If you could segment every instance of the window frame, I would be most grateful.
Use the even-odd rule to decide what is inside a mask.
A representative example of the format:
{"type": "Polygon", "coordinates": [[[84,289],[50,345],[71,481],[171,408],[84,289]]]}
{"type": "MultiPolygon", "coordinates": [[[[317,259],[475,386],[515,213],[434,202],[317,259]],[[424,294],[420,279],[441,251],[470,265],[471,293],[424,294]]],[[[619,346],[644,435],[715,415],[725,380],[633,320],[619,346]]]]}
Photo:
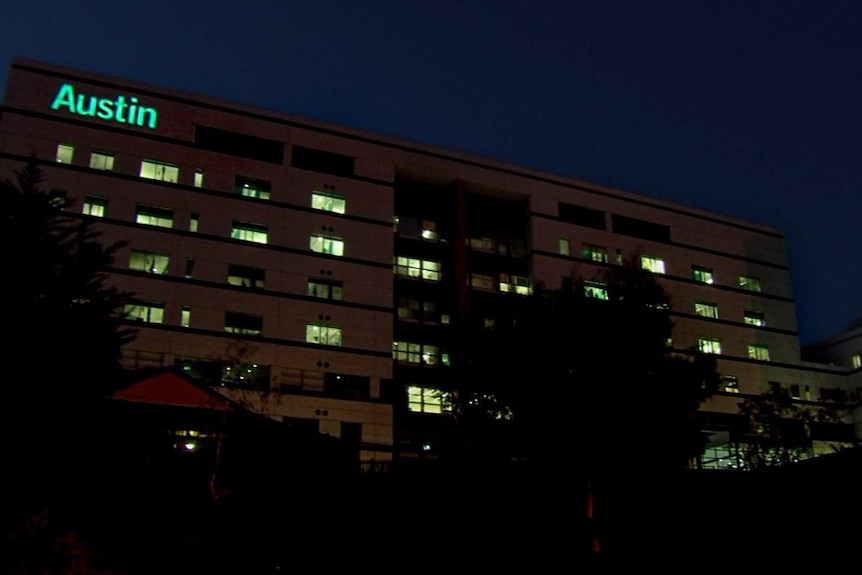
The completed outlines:
{"type": "Polygon", "coordinates": [[[711,285],[715,283],[714,271],[713,268],[697,265],[692,265],[692,279],[697,282],[711,285]]]}
{"type": "Polygon", "coordinates": [[[85,196],[82,205],[82,213],[89,216],[102,218],[106,217],[108,202],[106,198],[95,196],[85,196]]]}
{"type": "Polygon", "coordinates": [[[319,299],[339,301],[343,301],[343,282],[339,280],[335,280],[318,278],[309,278],[307,282],[307,295],[319,299]],[[326,288],[327,295],[319,295],[318,288],[326,288]],[[338,289],[338,297],[335,297],[335,290],[338,289]]]}
{"type": "Polygon", "coordinates": [[[766,327],[765,317],[765,313],[761,310],[756,310],[746,309],[743,313],[743,320],[746,325],[750,325],[758,327],[766,327]]]}
{"type": "Polygon", "coordinates": [[[341,347],[343,343],[343,334],[342,329],[339,325],[315,322],[306,322],[306,328],[305,339],[306,343],[311,343],[317,345],[324,345],[328,346],[341,347]],[[317,329],[318,333],[316,337],[310,332],[317,329]]]}
{"type": "Polygon", "coordinates": [[[587,243],[582,243],[582,258],[597,263],[608,263],[608,252],[606,246],[587,243]]]}
{"type": "Polygon", "coordinates": [[[231,238],[239,241],[264,244],[268,244],[268,226],[264,224],[259,224],[252,222],[237,220],[232,221],[231,238]]]}
{"type": "Polygon", "coordinates": [[[235,178],[234,192],[242,196],[264,200],[269,200],[270,198],[272,185],[270,181],[262,179],[249,177],[250,176],[237,175],[235,178]]]}
{"type": "Polygon", "coordinates": [[[155,227],[173,228],[174,218],[174,210],[171,208],[146,204],[137,204],[135,214],[135,223],[155,227]]]}
{"type": "Polygon", "coordinates": [[[155,252],[139,249],[131,249],[129,253],[129,260],[128,269],[134,270],[156,275],[168,275],[170,266],[170,255],[165,253],[155,252]],[[132,260],[139,259],[144,259],[143,265],[138,265],[132,260]],[[157,264],[160,260],[164,264],[161,271],[155,271],[160,268],[157,264]],[[149,261],[153,262],[147,265],[148,260],[149,261]]]}
{"type": "Polygon", "coordinates": [[[344,196],[327,191],[312,190],[311,205],[312,208],[320,211],[342,215],[346,214],[346,199],[344,196]],[[340,202],[340,210],[338,204],[340,202]]]}
{"type": "Polygon", "coordinates": [[[695,315],[702,317],[713,319],[719,319],[719,311],[718,304],[714,302],[702,301],[694,301],[695,315]],[[702,311],[707,313],[701,313],[702,311]]]}
{"type": "Polygon", "coordinates": [[[135,301],[124,305],[124,318],[129,321],[144,323],[162,324],[164,322],[165,302],[146,301],[135,301]],[[139,316],[136,312],[143,311],[143,316],[139,316]],[[158,317],[152,317],[155,313],[158,317]]]}
{"type": "Polygon", "coordinates": [[[236,335],[251,336],[258,336],[262,335],[263,329],[263,316],[254,314],[225,310],[224,321],[224,332],[231,333],[236,335]]]}
{"type": "Polygon", "coordinates": [[[227,282],[229,285],[251,289],[264,289],[265,283],[266,269],[256,267],[237,264],[228,264],[227,277],[227,282]]]}
{"type": "Polygon", "coordinates": [[[698,349],[701,353],[718,355],[722,355],[721,341],[719,338],[709,337],[698,337],[698,349]]]}
{"type": "Polygon", "coordinates": [[[645,269],[651,273],[658,274],[667,274],[665,259],[661,257],[641,254],[640,259],[641,269],[645,269]],[[658,270],[653,268],[661,268],[658,270]]]}
{"type": "Polygon", "coordinates": [[[334,236],[314,233],[309,236],[309,249],[315,253],[339,257],[344,257],[345,243],[344,239],[338,236],[334,236]]]}
{"type": "Polygon", "coordinates": [[[762,361],[770,361],[770,357],[769,350],[768,346],[757,344],[747,344],[747,358],[762,361]]]}
{"type": "Polygon", "coordinates": [[[441,415],[452,412],[452,394],[443,390],[429,386],[413,385],[407,385],[407,409],[412,413],[421,413],[435,415],[441,415]]]}
{"type": "Polygon", "coordinates": [[[426,260],[404,256],[395,256],[395,273],[400,277],[424,281],[440,282],[442,277],[441,262],[430,260],[426,260]]]}
{"type": "Polygon", "coordinates": [[[113,171],[115,158],[115,153],[102,150],[92,150],[90,155],[89,168],[104,171],[113,171]],[[101,160],[104,164],[104,166],[94,165],[96,159],[101,160]]]}
{"type": "Polygon", "coordinates": [[[179,179],[179,165],[173,164],[155,159],[143,158],[141,162],[139,173],[139,177],[145,179],[170,183],[178,183],[179,179]],[[152,176],[145,174],[145,167],[152,167],[152,176]]]}
{"type": "Polygon", "coordinates": [[[739,288],[746,291],[755,292],[761,292],[762,288],[761,279],[757,276],[738,275],[738,284],[739,288]]]}

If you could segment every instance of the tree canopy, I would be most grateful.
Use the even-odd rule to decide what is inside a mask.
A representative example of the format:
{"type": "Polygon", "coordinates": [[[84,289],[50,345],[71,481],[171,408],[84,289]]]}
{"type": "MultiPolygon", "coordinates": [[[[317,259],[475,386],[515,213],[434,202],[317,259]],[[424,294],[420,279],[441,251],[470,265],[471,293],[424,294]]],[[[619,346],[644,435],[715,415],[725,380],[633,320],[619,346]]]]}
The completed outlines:
{"type": "Polygon", "coordinates": [[[672,326],[669,297],[650,273],[627,261],[589,280],[573,275],[557,290],[536,289],[533,295],[520,299],[507,321],[496,322],[493,330],[481,330],[478,317],[461,332],[472,334],[461,343],[456,411],[473,452],[502,458],[513,454],[536,461],[563,461],[594,471],[645,465],[653,469],[678,469],[702,453],[704,442],[696,416],[697,407],[717,388],[718,376],[713,358],[693,350],[685,353],[674,352],[670,342],[672,326]]]}
{"type": "Polygon", "coordinates": [[[10,541],[29,533],[44,532],[45,515],[61,501],[69,501],[99,475],[92,467],[105,458],[97,442],[109,431],[100,427],[102,410],[111,390],[125,382],[120,348],[134,337],[134,331],[124,327],[122,310],[131,295],[106,285],[106,270],[120,244],[103,245],[91,223],[68,213],[70,200],[53,196],[42,189],[43,176],[34,157],[10,179],[0,181],[0,216],[6,266],[5,291],[7,295],[3,411],[3,464],[13,472],[7,475],[4,503],[11,524],[5,525],[10,541]]]}

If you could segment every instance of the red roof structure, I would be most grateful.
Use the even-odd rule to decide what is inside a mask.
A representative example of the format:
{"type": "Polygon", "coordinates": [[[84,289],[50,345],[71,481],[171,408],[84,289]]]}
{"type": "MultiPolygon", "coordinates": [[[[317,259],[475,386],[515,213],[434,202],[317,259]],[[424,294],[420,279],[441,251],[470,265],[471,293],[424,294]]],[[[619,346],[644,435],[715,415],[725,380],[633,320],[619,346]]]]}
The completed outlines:
{"type": "Polygon", "coordinates": [[[123,401],[171,406],[203,409],[222,410],[228,407],[232,403],[216,392],[179,375],[172,369],[168,369],[134,383],[129,386],[114,393],[113,399],[123,401]]]}

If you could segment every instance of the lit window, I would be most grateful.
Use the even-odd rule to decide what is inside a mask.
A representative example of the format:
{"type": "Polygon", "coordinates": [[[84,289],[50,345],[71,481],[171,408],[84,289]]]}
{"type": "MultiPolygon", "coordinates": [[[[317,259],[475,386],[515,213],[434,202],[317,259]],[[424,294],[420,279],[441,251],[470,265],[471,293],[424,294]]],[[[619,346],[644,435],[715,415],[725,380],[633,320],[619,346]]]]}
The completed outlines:
{"type": "Polygon", "coordinates": [[[695,302],[695,311],[696,315],[704,317],[713,318],[718,318],[718,308],[717,304],[713,303],[705,302],[695,302]]]}
{"type": "Polygon", "coordinates": [[[602,282],[586,281],[584,284],[584,294],[588,297],[603,300],[608,300],[609,298],[606,284],[602,282]]]}
{"type": "Polygon", "coordinates": [[[747,347],[748,355],[749,358],[764,361],[768,361],[770,360],[768,347],[760,345],[749,344],[747,347]]]}
{"type": "Polygon", "coordinates": [[[265,244],[268,242],[268,230],[267,226],[260,224],[256,224],[248,222],[234,221],[232,225],[232,229],[231,238],[239,240],[265,244]]]}
{"type": "Polygon", "coordinates": [[[341,238],[316,234],[312,234],[310,237],[309,246],[313,252],[337,256],[344,256],[344,242],[341,238]]]}
{"type": "Polygon", "coordinates": [[[737,376],[723,376],[724,387],[724,391],[731,393],[739,393],[738,380],[737,376]]]}
{"type": "Polygon", "coordinates": [[[84,197],[83,210],[83,214],[95,217],[105,217],[107,206],[107,200],[103,198],[99,198],[90,196],[84,197]]]}
{"type": "Polygon", "coordinates": [[[665,261],[661,258],[655,257],[642,255],[640,259],[642,268],[654,273],[665,274],[665,261]]]}
{"type": "Polygon", "coordinates": [[[195,212],[190,213],[189,226],[189,231],[194,232],[198,232],[199,218],[199,214],[195,212]]]}
{"type": "Polygon", "coordinates": [[[422,239],[430,241],[437,241],[440,239],[436,227],[436,223],[431,221],[423,221],[422,224],[421,235],[422,239]]]}
{"type": "Polygon", "coordinates": [[[171,228],[173,224],[173,210],[169,208],[158,207],[154,206],[138,205],[136,212],[136,223],[154,226],[171,228]]]}
{"type": "Polygon", "coordinates": [[[508,293],[513,291],[517,294],[522,295],[529,295],[531,291],[529,278],[522,276],[504,274],[500,274],[500,278],[499,289],[501,292],[508,293]]]}
{"type": "Polygon", "coordinates": [[[108,171],[113,170],[114,162],[114,154],[107,152],[94,151],[91,153],[89,167],[93,169],[104,170],[108,171]]]}
{"type": "Polygon", "coordinates": [[[164,310],[164,304],[160,303],[146,302],[125,305],[124,312],[127,319],[143,322],[160,324],[163,322],[164,310]]]}
{"type": "Polygon", "coordinates": [[[67,197],[67,193],[65,190],[57,189],[52,189],[50,192],[50,201],[51,205],[58,208],[62,210],[68,206],[67,197]]]}
{"type": "Polygon", "coordinates": [[[325,345],[338,346],[342,346],[342,331],[340,327],[313,323],[306,323],[306,342],[311,343],[325,345]]]}
{"type": "Polygon", "coordinates": [[[696,281],[709,284],[714,284],[714,277],[712,268],[705,267],[693,265],[692,268],[692,278],[696,281]]]}
{"type": "Polygon", "coordinates": [[[492,252],[496,252],[497,244],[493,239],[485,237],[480,238],[469,238],[469,244],[472,249],[480,251],[492,252]]]}
{"type": "Polygon", "coordinates": [[[235,180],[235,192],[243,196],[261,199],[270,199],[271,185],[269,181],[256,179],[243,176],[237,176],[235,180]]]}
{"type": "Polygon", "coordinates": [[[325,192],[313,191],[312,196],[311,207],[315,209],[342,214],[346,214],[346,199],[343,197],[325,192]]]}
{"type": "Polygon", "coordinates": [[[179,171],[179,166],[152,160],[142,160],[139,176],[143,178],[175,183],[178,181],[179,171]]]}
{"type": "Polygon", "coordinates": [[[181,309],[181,319],[180,323],[181,327],[189,327],[190,325],[191,308],[187,306],[183,306],[181,309]]]}
{"type": "Polygon", "coordinates": [[[139,250],[132,250],[130,254],[129,265],[130,269],[156,274],[168,274],[169,258],[168,254],[164,254],[139,250]]]}
{"type": "Polygon", "coordinates": [[[441,275],[439,262],[403,257],[400,256],[396,258],[395,274],[404,277],[415,278],[430,281],[440,281],[441,275]]]}
{"type": "Polygon", "coordinates": [[[408,410],[414,412],[439,414],[452,411],[452,407],[451,394],[442,391],[438,389],[415,386],[408,386],[407,394],[408,396],[408,410]]]}
{"type": "Polygon", "coordinates": [[[470,277],[470,286],[477,289],[494,290],[495,286],[493,277],[489,275],[477,274],[473,273],[470,277]]]}
{"type": "Polygon", "coordinates": [[[582,257],[592,261],[606,263],[608,259],[607,249],[602,246],[587,244],[583,244],[582,257]]]}
{"type": "Polygon", "coordinates": [[[343,283],[339,281],[319,279],[309,279],[307,287],[307,292],[309,296],[325,299],[342,300],[343,283]]]}
{"type": "Polygon", "coordinates": [[[761,290],[761,286],[760,279],[756,277],[748,276],[739,276],[738,283],[739,287],[743,289],[751,291],[760,292],[761,290]]]}
{"type": "Polygon", "coordinates": [[[862,367],[862,354],[854,354],[851,358],[851,363],[853,368],[856,369],[862,367]]]}
{"type": "MultiPolygon", "coordinates": [[[[393,359],[400,362],[420,364],[427,366],[435,366],[440,363],[441,355],[438,346],[399,341],[393,343],[393,359]]],[[[443,354],[444,358],[443,364],[448,366],[449,362],[448,354],[443,354]]]]}
{"type": "Polygon", "coordinates": [[[66,144],[59,144],[57,147],[55,160],[59,163],[64,163],[71,164],[73,159],[74,151],[74,146],[66,144]]]}
{"type": "Polygon", "coordinates": [[[700,352],[711,354],[721,354],[721,345],[720,340],[711,338],[698,338],[698,348],[700,352]]]}
{"type": "Polygon", "coordinates": [[[225,311],[225,332],[243,335],[261,335],[262,331],[263,320],[262,316],[237,312],[225,311]]]}
{"type": "Polygon", "coordinates": [[[203,186],[204,177],[204,173],[202,169],[196,169],[194,175],[193,183],[194,187],[199,188],[203,186]]]}
{"type": "Polygon", "coordinates": [[[569,256],[571,252],[571,244],[569,238],[558,238],[558,252],[562,255],[569,256]]]}
{"type": "Polygon", "coordinates": [[[265,269],[230,264],[228,267],[228,283],[231,285],[252,288],[263,289],[265,280],[265,269]]]}
{"type": "Polygon", "coordinates": [[[744,322],[747,324],[757,326],[765,326],[765,317],[764,312],[760,311],[752,310],[744,310],[744,322]]]}

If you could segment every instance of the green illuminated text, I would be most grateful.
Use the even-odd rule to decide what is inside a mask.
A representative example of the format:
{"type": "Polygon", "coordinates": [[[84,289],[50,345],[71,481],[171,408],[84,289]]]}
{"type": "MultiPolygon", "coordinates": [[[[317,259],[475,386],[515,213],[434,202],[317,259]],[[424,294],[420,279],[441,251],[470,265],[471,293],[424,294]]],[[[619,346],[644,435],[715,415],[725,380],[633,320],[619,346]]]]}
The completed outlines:
{"type": "Polygon", "coordinates": [[[73,85],[66,83],[61,86],[57,93],[51,106],[51,110],[67,109],[70,113],[85,116],[96,117],[103,120],[143,127],[151,129],[156,129],[158,118],[158,113],[156,109],[139,105],[137,97],[120,95],[113,99],[90,96],[76,92],[73,85]]]}

